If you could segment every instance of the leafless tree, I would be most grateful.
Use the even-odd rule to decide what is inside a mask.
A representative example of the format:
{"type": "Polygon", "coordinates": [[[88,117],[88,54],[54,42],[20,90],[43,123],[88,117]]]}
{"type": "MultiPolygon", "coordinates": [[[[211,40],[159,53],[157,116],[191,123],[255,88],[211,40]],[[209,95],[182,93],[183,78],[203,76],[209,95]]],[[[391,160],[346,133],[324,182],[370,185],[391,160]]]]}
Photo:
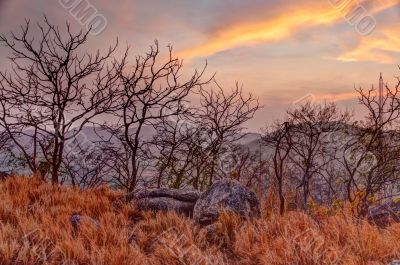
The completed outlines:
{"type": "Polygon", "coordinates": [[[38,32],[32,32],[29,20],[22,26],[20,33],[12,33],[10,37],[0,35],[0,42],[11,51],[9,59],[13,67],[10,72],[0,72],[0,126],[5,130],[24,157],[28,166],[33,171],[37,173],[40,159],[45,159],[46,163],[50,165],[51,178],[54,183],[58,183],[60,169],[62,164],[66,143],[74,138],[90,120],[109,111],[114,107],[115,87],[119,81],[120,72],[124,62],[116,64],[112,57],[117,45],[112,46],[103,56],[98,50],[95,54],[87,53],[82,50],[88,39],[89,31],[74,33],[67,22],[65,34],[52,24],[44,17],[44,23],[37,23],[38,32]],[[29,149],[23,143],[21,137],[28,138],[30,143],[29,149]]]}
{"type": "Polygon", "coordinates": [[[235,146],[231,149],[230,158],[228,155],[228,162],[229,171],[223,173],[229,173],[229,175],[227,176],[240,182],[244,185],[255,190],[263,195],[270,185],[269,180],[267,177],[269,169],[271,165],[264,155],[260,145],[259,150],[252,150],[247,144],[253,144],[247,142],[246,145],[239,145],[235,146]]]}
{"type": "Polygon", "coordinates": [[[300,204],[303,209],[307,210],[307,204],[309,199],[312,194],[326,193],[326,186],[329,192],[333,191],[332,185],[331,170],[334,164],[336,163],[338,146],[334,143],[332,138],[346,127],[352,116],[348,111],[340,111],[334,103],[317,103],[307,102],[287,111],[287,116],[284,122],[277,122],[272,126],[266,129],[263,138],[262,136],[263,143],[268,149],[272,149],[270,157],[273,167],[273,177],[275,178],[280,204],[280,213],[283,214],[285,210],[285,193],[296,189],[298,196],[301,194],[300,204]],[[291,186],[297,182],[296,187],[291,186]]]}
{"type": "Polygon", "coordinates": [[[222,153],[229,151],[230,145],[235,143],[245,136],[244,130],[245,123],[254,117],[255,114],[260,107],[258,100],[251,93],[246,96],[242,89],[237,82],[235,88],[227,92],[215,81],[216,89],[210,89],[202,87],[199,92],[200,100],[200,106],[197,115],[198,122],[201,126],[205,135],[208,159],[207,160],[207,173],[209,178],[207,185],[212,185],[215,175],[216,177],[217,163],[219,158],[222,153]]]}
{"type": "Polygon", "coordinates": [[[152,142],[159,152],[154,153],[153,157],[156,161],[157,177],[157,187],[161,187],[165,182],[169,187],[176,188],[181,188],[185,184],[190,185],[193,181],[194,170],[195,166],[193,162],[200,157],[205,157],[202,153],[201,141],[197,147],[195,143],[199,132],[199,128],[191,124],[187,119],[176,116],[176,120],[162,119],[156,126],[156,130],[157,132],[152,142]]]}
{"type": "MultiPolygon", "coordinates": [[[[62,163],[62,174],[69,177],[65,180],[74,187],[78,187],[82,189],[92,188],[103,184],[107,184],[109,180],[106,176],[107,172],[106,169],[106,165],[108,158],[103,152],[101,145],[97,143],[95,139],[88,139],[84,133],[82,133],[68,143],[62,163]]],[[[95,126],[92,130],[96,131],[95,126]]]]}
{"type": "Polygon", "coordinates": [[[273,171],[274,175],[277,185],[278,194],[280,203],[280,214],[283,215],[285,211],[285,196],[284,187],[285,177],[287,177],[287,172],[286,172],[289,167],[289,155],[292,149],[292,144],[290,134],[291,124],[288,122],[281,123],[277,121],[271,128],[267,128],[262,138],[265,147],[272,148],[273,152],[272,157],[273,171]]]}
{"type": "MultiPolygon", "coordinates": [[[[244,124],[253,117],[255,112],[259,109],[258,101],[251,94],[246,96],[238,85],[232,91],[226,91],[216,83],[218,89],[214,89],[207,86],[203,86],[196,92],[194,96],[200,97],[200,103],[197,107],[192,106],[183,119],[182,114],[178,120],[163,122],[159,124],[155,140],[159,149],[160,155],[157,160],[161,168],[160,174],[166,173],[169,180],[173,177],[172,186],[176,188],[183,184],[190,185],[196,189],[202,190],[212,184],[214,178],[223,178],[229,176],[231,172],[227,172],[218,165],[225,163],[224,159],[234,158],[233,153],[238,140],[245,136],[244,130],[244,124]]],[[[164,176],[158,175],[159,183],[164,176]]],[[[233,165],[228,171],[236,170],[233,165]]]]}
{"type": "Polygon", "coordinates": [[[114,165],[125,169],[123,173],[116,169],[114,176],[114,180],[121,186],[129,191],[133,190],[137,184],[139,177],[145,166],[148,166],[146,151],[150,151],[151,141],[150,137],[146,134],[153,130],[155,125],[162,119],[176,116],[185,111],[184,105],[190,92],[209,82],[209,80],[202,81],[206,66],[200,71],[196,70],[189,78],[183,80],[182,73],[183,65],[182,61],[175,57],[172,52],[172,47],[169,47],[169,53],[166,59],[160,58],[160,52],[158,43],[156,41],[150,48],[149,52],[143,56],[138,56],[133,66],[122,71],[119,77],[121,84],[120,89],[118,89],[118,103],[119,107],[113,114],[115,122],[105,128],[117,139],[107,151],[115,155],[110,157],[115,159],[108,162],[114,165]],[[124,167],[119,163],[125,163],[124,167]]]}
{"type": "Polygon", "coordinates": [[[302,205],[303,209],[307,209],[307,204],[310,194],[310,188],[311,182],[315,176],[319,176],[323,177],[322,172],[324,167],[334,161],[334,157],[330,156],[327,152],[325,147],[324,138],[325,134],[331,135],[342,129],[343,125],[347,124],[351,120],[351,115],[348,111],[341,112],[334,103],[330,103],[314,104],[309,102],[293,110],[288,110],[288,114],[291,126],[291,139],[292,149],[289,156],[290,160],[297,168],[300,172],[300,183],[297,188],[302,190],[302,205]]]}
{"type": "Polygon", "coordinates": [[[346,184],[348,200],[352,202],[356,200],[359,201],[358,214],[363,217],[367,212],[370,199],[384,192],[385,188],[392,186],[399,180],[400,176],[398,173],[399,169],[400,150],[398,124],[400,116],[400,79],[392,89],[386,84],[384,87],[384,92],[380,100],[378,90],[374,85],[370,90],[365,90],[361,88],[355,90],[359,93],[359,102],[367,111],[366,120],[355,125],[357,132],[353,138],[346,143],[343,156],[343,163],[346,174],[346,184]]]}

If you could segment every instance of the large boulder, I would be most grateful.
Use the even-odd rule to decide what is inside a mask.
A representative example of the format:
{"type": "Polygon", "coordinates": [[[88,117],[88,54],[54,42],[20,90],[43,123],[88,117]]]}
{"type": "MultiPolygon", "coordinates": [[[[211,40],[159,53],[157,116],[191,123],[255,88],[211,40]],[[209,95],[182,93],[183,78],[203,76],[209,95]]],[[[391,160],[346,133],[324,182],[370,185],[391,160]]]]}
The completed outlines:
{"type": "Polygon", "coordinates": [[[238,182],[227,179],[226,180],[222,180],[215,183],[206,191],[200,196],[195,205],[193,215],[195,222],[201,226],[206,226],[212,224],[218,220],[220,211],[223,210],[235,213],[245,218],[256,218],[260,217],[260,203],[255,193],[238,182]]]}
{"type": "Polygon", "coordinates": [[[127,196],[127,201],[135,200],[140,210],[147,211],[174,211],[178,213],[182,213],[188,216],[192,216],[194,206],[201,193],[196,191],[183,190],[169,189],[158,189],[148,191],[136,192],[132,193],[127,196]]]}

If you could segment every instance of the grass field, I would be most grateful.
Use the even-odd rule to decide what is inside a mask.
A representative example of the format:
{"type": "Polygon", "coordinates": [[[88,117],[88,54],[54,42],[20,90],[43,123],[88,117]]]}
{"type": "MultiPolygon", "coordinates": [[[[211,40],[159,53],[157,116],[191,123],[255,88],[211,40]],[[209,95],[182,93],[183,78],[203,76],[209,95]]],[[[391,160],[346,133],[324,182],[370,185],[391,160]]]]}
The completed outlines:
{"type": "Polygon", "coordinates": [[[44,184],[33,178],[12,178],[0,183],[0,264],[100,264],[109,265],[132,264],[296,264],[387,264],[400,256],[400,224],[395,224],[385,229],[379,229],[367,223],[354,220],[350,214],[320,215],[317,219],[298,212],[289,212],[282,218],[264,203],[263,218],[247,223],[234,216],[223,214],[212,236],[205,230],[200,230],[188,219],[171,213],[165,214],[141,213],[134,206],[124,202],[123,195],[104,188],[87,191],[81,191],[65,187],[54,187],[50,184],[44,184]],[[70,225],[70,216],[75,212],[99,221],[99,226],[88,219],[84,220],[78,231],[70,225]]]}

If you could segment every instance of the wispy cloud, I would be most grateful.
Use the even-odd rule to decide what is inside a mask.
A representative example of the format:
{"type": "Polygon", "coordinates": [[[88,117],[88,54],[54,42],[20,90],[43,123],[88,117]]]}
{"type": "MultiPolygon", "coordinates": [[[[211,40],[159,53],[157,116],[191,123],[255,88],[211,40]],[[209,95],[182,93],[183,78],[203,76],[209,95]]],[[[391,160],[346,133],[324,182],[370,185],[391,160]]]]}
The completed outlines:
{"type": "Polygon", "coordinates": [[[389,28],[381,29],[380,32],[368,38],[361,39],[359,44],[356,47],[349,50],[340,55],[337,59],[343,61],[371,61],[383,63],[397,63],[395,54],[400,52],[400,31],[398,26],[393,26],[389,28]]]}
{"type": "Polygon", "coordinates": [[[332,102],[348,100],[354,100],[358,98],[358,94],[354,91],[351,92],[339,93],[326,94],[318,95],[316,96],[316,100],[321,101],[327,101],[332,102]]]}
{"type": "MultiPolygon", "coordinates": [[[[294,9],[289,7],[281,9],[277,13],[269,15],[266,19],[248,22],[240,19],[225,25],[214,32],[210,33],[205,42],[197,46],[189,48],[180,52],[180,55],[185,58],[190,58],[208,56],[215,54],[219,52],[239,47],[263,43],[268,43],[290,39],[295,34],[303,29],[311,30],[309,28],[320,26],[331,26],[345,21],[342,15],[350,13],[356,6],[360,5],[359,1],[348,1],[347,5],[341,6],[339,10],[327,2],[311,1],[304,2],[302,4],[298,3],[294,9]]],[[[382,0],[378,1],[362,1],[368,8],[370,13],[373,14],[394,6],[398,4],[398,0],[382,0]]]]}

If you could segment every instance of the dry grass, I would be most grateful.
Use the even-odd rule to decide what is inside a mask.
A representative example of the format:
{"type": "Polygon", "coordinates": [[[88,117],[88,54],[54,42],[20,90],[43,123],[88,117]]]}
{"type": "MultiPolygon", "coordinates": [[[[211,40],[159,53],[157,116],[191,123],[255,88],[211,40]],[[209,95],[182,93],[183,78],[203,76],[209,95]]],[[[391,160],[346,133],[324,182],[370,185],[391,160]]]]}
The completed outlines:
{"type": "Polygon", "coordinates": [[[338,214],[331,216],[324,216],[318,221],[304,214],[295,212],[288,213],[285,217],[280,217],[267,209],[263,218],[253,222],[244,222],[236,217],[225,214],[214,228],[215,237],[211,237],[207,231],[196,228],[189,219],[172,214],[140,214],[134,206],[123,203],[122,195],[103,188],[84,192],[63,187],[54,187],[48,184],[43,184],[34,179],[22,178],[14,178],[0,183],[0,264],[105,264],[109,265],[132,264],[305,264],[386,264],[400,255],[400,224],[395,224],[385,230],[379,229],[364,222],[356,222],[347,214],[338,214]],[[72,213],[77,211],[98,220],[102,226],[97,227],[89,222],[85,223],[79,232],[75,233],[70,224],[69,219],[72,213]]]}

